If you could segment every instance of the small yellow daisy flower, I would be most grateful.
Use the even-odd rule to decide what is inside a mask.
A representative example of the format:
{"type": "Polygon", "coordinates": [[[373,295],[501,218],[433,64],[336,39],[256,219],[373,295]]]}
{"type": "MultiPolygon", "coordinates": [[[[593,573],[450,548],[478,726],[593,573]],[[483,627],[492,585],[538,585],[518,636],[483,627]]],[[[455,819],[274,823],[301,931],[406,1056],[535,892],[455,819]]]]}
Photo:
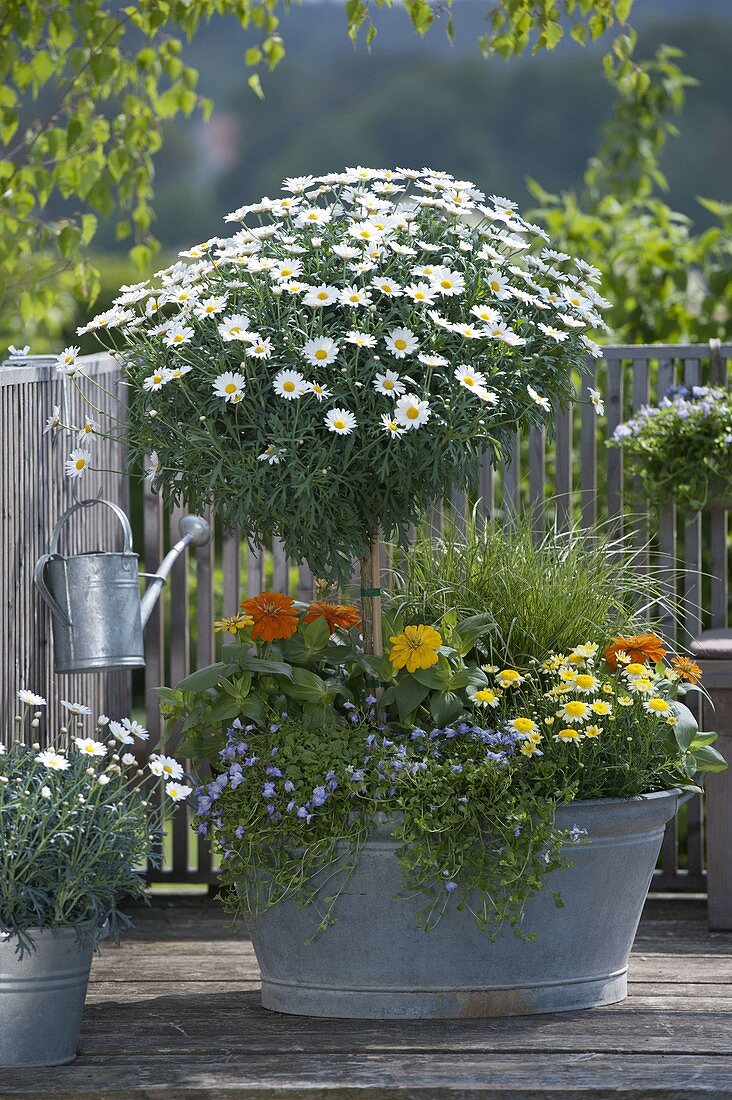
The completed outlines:
{"type": "Polygon", "coordinates": [[[504,669],[497,673],[497,679],[500,686],[505,689],[519,684],[524,681],[524,677],[518,672],[512,669],[504,669]]]}
{"type": "Polygon", "coordinates": [[[628,687],[629,691],[636,694],[651,695],[655,692],[655,687],[652,681],[646,677],[635,677],[629,680],[628,687]]]}
{"type": "Polygon", "coordinates": [[[631,696],[626,695],[620,696],[617,699],[618,704],[625,707],[633,705],[633,700],[631,696]]]}
{"type": "Polygon", "coordinates": [[[604,683],[602,687],[602,692],[605,694],[612,695],[614,692],[613,686],[609,683],[604,683]]]}
{"type": "Polygon", "coordinates": [[[612,708],[610,703],[602,700],[595,700],[590,705],[591,710],[596,714],[603,716],[611,714],[612,708]]]}
{"type": "Polygon", "coordinates": [[[574,653],[578,655],[585,660],[594,658],[598,651],[599,646],[595,643],[587,643],[575,647],[574,653]]]}
{"type": "Polygon", "coordinates": [[[526,740],[521,745],[520,751],[524,756],[529,757],[536,755],[542,755],[542,751],[539,747],[538,742],[526,740]]]}
{"type": "Polygon", "coordinates": [[[656,697],[648,698],[644,703],[644,709],[649,713],[661,717],[667,717],[672,714],[672,710],[671,706],[666,700],[656,697]]]}
{"type": "Polygon", "coordinates": [[[486,672],[488,674],[496,674],[499,670],[499,666],[491,664],[486,664],[481,666],[482,671],[486,672]]]}
{"type": "Polygon", "coordinates": [[[565,703],[558,715],[563,718],[565,722],[571,723],[580,722],[584,722],[590,715],[590,706],[586,703],[580,700],[573,699],[565,703]]]}
{"type": "Polygon", "coordinates": [[[649,669],[647,665],[636,662],[632,662],[623,669],[623,674],[629,677],[646,676],[648,675],[649,669]]]}
{"type": "Polygon", "coordinates": [[[588,673],[581,673],[575,676],[573,683],[573,689],[583,694],[593,694],[598,691],[600,685],[598,680],[595,676],[588,673]]]}
{"type": "Polygon", "coordinates": [[[564,728],[554,735],[554,740],[566,743],[578,742],[583,738],[583,734],[578,730],[571,728],[564,728]]]}
{"type": "Polygon", "coordinates": [[[522,735],[528,735],[537,733],[538,727],[534,721],[527,717],[518,717],[508,722],[509,727],[515,732],[522,735]]]}
{"type": "Polygon", "coordinates": [[[476,691],[472,696],[472,700],[480,704],[489,706],[494,708],[498,705],[500,698],[499,694],[487,688],[483,688],[476,691]]]}
{"type": "Polygon", "coordinates": [[[578,674],[575,670],[567,667],[563,667],[559,669],[559,678],[566,683],[573,683],[578,674]]]}
{"type": "Polygon", "coordinates": [[[237,614],[237,615],[223,618],[214,622],[214,632],[228,632],[234,635],[255,624],[251,616],[244,614],[237,614]]]}
{"type": "Polygon", "coordinates": [[[591,739],[596,738],[600,735],[602,731],[600,726],[593,724],[587,726],[584,732],[586,737],[591,739]]]}

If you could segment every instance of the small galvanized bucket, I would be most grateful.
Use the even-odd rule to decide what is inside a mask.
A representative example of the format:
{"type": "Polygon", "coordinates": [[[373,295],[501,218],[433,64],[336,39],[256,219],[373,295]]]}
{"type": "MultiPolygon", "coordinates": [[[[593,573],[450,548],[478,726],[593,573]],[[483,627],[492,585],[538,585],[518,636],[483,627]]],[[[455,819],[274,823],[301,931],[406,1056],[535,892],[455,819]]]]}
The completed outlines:
{"type": "Polygon", "coordinates": [[[21,961],[16,951],[16,942],[5,934],[0,934],[0,1067],[49,1066],[71,1063],[76,1057],[84,1005],[93,952],[94,936],[91,931],[79,935],[73,927],[31,930],[35,950],[25,953],[21,961]]]}
{"type": "Polygon", "coordinates": [[[144,655],[137,555],[132,550],[132,532],[128,518],[118,506],[106,500],[95,499],[78,502],[65,511],[54,529],[48,554],[40,558],[35,569],[35,584],[52,612],[55,669],[58,673],[124,667],[144,667],[144,655]],[[97,505],[110,508],[118,518],[124,534],[123,552],[95,551],[66,557],[59,553],[59,541],[64,524],[78,511],[97,505]]]}

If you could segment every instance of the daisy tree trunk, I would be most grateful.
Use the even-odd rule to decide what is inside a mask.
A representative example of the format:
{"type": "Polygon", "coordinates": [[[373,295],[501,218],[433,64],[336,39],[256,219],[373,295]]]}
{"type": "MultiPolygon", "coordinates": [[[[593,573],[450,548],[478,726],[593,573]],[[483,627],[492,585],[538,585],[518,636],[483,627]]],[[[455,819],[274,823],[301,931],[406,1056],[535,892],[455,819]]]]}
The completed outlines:
{"type": "Polygon", "coordinates": [[[361,598],[363,613],[363,636],[364,652],[380,657],[383,653],[382,612],[380,577],[380,541],[377,532],[371,538],[368,552],[360,559],[361,577],[361,598]]]}

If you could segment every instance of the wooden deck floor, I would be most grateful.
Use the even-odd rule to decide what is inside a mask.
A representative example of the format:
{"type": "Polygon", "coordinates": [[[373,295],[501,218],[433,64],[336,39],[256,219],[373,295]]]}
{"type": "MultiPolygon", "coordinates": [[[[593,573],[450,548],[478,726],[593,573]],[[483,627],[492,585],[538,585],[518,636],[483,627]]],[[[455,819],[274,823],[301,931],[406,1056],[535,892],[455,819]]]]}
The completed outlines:
{"type": "Polygon", "coordinates": [[[73,1066],[44,1070],[0,1071],[0,1096],[20,1099],[52,1095],[63,1100],[246,1098],[288,1100],[314,1097],[374,1100],[450,1097],[534,1100],[544,1097],[662,1097],[668,1100],[686,1100],[698,1096],[732,1099],[732,934],[709,934],[702,903],[652,901],[647,908],[632,959],[630,997],[621,1005],[583,1012],[497,1020],[401,1022],[316,1020],[269,1014],[259,1006],[257,966],[249,943],[232,930],[214,903],[183,904],[137,913],[135,929],[120,948],[104,947],[93,968],[79,1058],[73,1066]]]}

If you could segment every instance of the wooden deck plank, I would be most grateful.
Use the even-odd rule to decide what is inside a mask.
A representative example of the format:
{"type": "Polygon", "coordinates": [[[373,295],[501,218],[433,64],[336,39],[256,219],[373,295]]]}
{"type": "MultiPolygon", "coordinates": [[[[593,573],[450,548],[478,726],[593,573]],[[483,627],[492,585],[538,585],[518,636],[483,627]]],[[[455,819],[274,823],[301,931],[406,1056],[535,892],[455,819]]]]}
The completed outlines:
{"type": "Polygon", "coordinates": [[[307,1096],[367,1100],[492,1097],[531,1100],[547,1097],[691,1099],[698,1096],[732,1099],[732,1047],[729,1022],[732,1009],[732,933],[707,933],[701,904],[673,901],[649,904],[631,961],[628,999],[620,1004],[589,1011],[500,1019],[397,1021],[359,1021],[290,1017],[262,1010],[259,999],[259,974],[250,942],[213,901],[135,913],[137,926],[118,949],[106,943],[94,963],[78,1059],[72,1066],[38,1070],[0,1071],[0,1097],[114,1100],[170,1100],[246,1098],[290,1100],[307,1096]]]}

